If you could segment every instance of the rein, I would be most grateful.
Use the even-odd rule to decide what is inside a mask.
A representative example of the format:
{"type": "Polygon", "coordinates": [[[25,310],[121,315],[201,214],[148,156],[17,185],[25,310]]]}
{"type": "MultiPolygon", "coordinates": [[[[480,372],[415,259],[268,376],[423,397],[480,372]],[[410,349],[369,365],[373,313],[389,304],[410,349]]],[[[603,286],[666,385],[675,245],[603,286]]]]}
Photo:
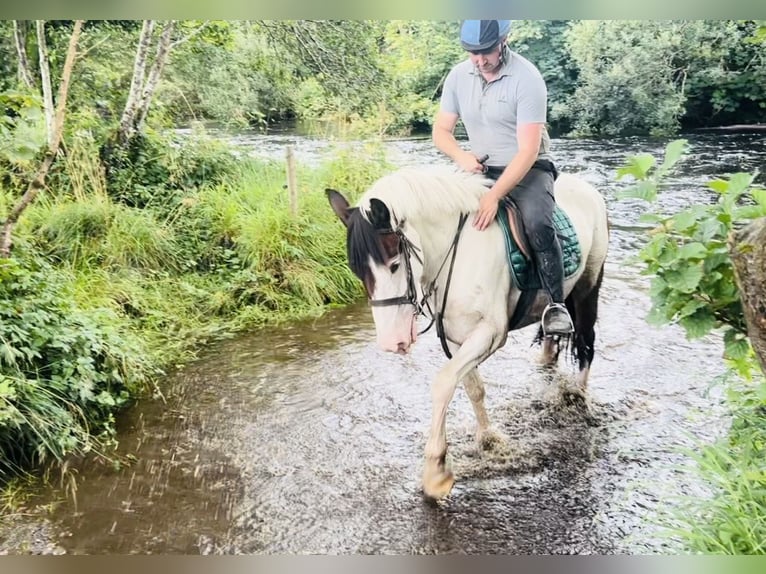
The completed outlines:
{"type": "Polygon", "coordinates": [[[415,257],[422,266],[424,262],[418,253],[419,248],[412,243],[403,232],[400,224],[394,229],[381,230],[380,234],[395,233],[399,239],[407,277],[407,291],[405,295],[383,299],[369,301],[370,306],[387,306],[409,304],[414,306],[417,316],[427,316],[423,308],[428,309],[431,319],[430,323],[418,333],[418,336],[426,332],[436,323],[436,328],[443,350],[448,358],[453,358],[446,344],[443,323],[443,312],[445,308],[456,256],[456,248],[465,223],[468,217],[467,213],[461,213],[453,240],[434,278],[425,290],[421,301],[417,301],[417,293],[412,268],[411,257],[415,257]],[[433,312],[427,300],[436,292],[436,282],[451,254],[451,259],[446,284],[442,300],[441,311],[433,312]]]}

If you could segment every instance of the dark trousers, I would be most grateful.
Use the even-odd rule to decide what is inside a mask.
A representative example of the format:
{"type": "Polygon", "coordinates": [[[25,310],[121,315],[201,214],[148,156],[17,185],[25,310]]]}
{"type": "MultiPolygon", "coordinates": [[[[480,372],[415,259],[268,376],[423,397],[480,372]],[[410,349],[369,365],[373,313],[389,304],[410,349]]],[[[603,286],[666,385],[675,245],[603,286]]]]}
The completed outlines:
{"type": "MultiPolygon", "coordinates": [[[[546,160],[538,160],[524,177],[502,201],[506,202],[511,201],[518,207],[530,246],[536,252],[550,249],[556,237],[556,233],[553,220],[553,213],[555,205],[553,185],[558,173],[553,163],[546,160]]],[[[486,175],[495,180],[499,178],[505,168],[488,166],[486,175]]]]}

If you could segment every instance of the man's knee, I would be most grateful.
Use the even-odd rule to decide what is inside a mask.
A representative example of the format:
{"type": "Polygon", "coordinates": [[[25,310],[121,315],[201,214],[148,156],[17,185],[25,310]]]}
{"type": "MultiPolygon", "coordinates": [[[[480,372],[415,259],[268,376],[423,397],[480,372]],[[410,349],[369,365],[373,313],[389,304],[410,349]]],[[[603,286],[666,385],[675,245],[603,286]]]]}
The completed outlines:
{"type": "Polygon", "coordinates": [[[544,251],[551,248],[556,237],[555,227],[551,223],[544,221],[536,221],[526,227],[526,234],[531,247],[535,251],[544,251]]]}

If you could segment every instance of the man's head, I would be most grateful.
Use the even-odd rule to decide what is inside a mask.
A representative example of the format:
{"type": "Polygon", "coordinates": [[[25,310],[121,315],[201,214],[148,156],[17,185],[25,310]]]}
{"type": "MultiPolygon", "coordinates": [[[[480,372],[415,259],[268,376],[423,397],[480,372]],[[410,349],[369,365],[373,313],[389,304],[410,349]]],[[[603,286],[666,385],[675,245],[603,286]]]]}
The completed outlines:
{"type": "Polygon", "coordinates": [[[502,48],[510,29],[510,20],[464,20],[461,26],[460,35],[461,44],[465,50],[469,52],[471,60],[482,72],[490,72],[498,68],[502,62],[502,48]]]}

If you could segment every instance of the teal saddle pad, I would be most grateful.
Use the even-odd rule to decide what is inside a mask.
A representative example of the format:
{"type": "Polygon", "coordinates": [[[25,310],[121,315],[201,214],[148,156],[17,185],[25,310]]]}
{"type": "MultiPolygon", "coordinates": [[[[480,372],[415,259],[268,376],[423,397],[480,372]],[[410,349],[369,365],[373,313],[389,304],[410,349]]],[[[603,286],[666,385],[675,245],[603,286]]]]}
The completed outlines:
{"type": "MultiPolygon", "coordinates": [[[[508,260],[513,282],[520,290],[536,290],[542,287],[535,265],[522,252],[512,235],[509,224],[507,211],[501,202],[497,218],[503,232],[508,260]]],[[[554,209],[553,217],[557,235],[561,245],[564,264],[564,275],[566,279],[576,272],[580,265],[582,256],[580,247],[576,232],[569,217],[557,204],[554,209]]]]}

